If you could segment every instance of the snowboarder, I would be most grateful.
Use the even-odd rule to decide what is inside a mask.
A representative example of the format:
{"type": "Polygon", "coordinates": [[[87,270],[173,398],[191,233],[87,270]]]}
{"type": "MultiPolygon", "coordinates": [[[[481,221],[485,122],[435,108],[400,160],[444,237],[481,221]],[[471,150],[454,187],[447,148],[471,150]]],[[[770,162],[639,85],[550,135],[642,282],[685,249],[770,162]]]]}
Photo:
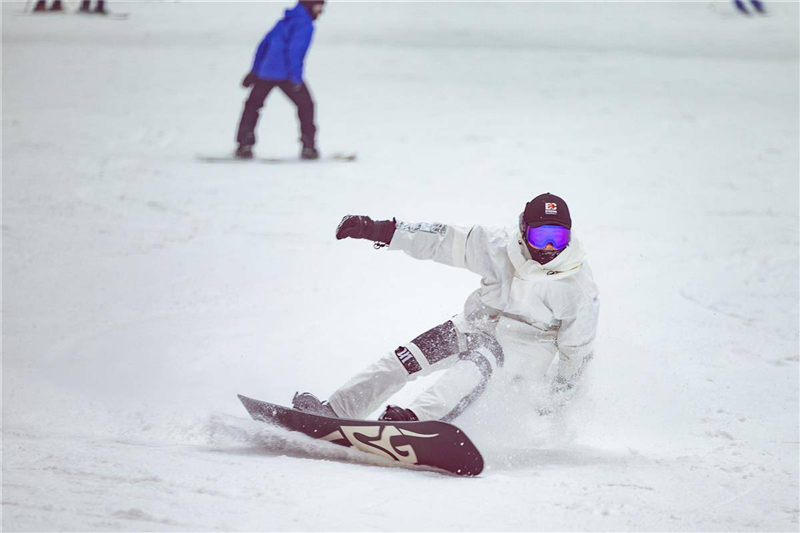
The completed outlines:
{"type": "Polygon", "coordinates": [[[460,314],[389,353],[351,379],[324,402],[309,393],[297,393],[293,400],[293,408],[328,416],[362,419],[380,407],[409,381],[436,371],[448,369],[436,383],[417,398],[406,408],[389,405],[379,419],[392,421],[433,420],[452,421],[467,409],[484,391],[495,373],[512,382],[535,385],[542,381],[554,358],[558,356],[558,372],[550,387],[553,393],[566,394],[574,387],[592,356],[599,309],[598,293],[583,248],[572,232],[572,222],[566,201],[547,192],[527,203],[517,225],[507,228],[461,227],[436,223],[408,223],[394,220],[374,221],[366,216],[346,216],[337,228],[336,239],[354,238],[374,241],[376,247],[389,246],[389,250],[401,250],[416,259],[426,259],[467,269],[481,276],[481,287],[469,296],[460,314]]]}
{"type": "Polygon", "coordinates": [[[243,109],[237,135],[238,146],[235,152],[236,157],[250,160],[253,156],[252,148],[256,142],[255,131],[260,111],[270,91],[276,87],[280,88],[297,107],[300,126],[302,147],[301,159],[319,159],[319,154],[315,145],[316,127],[314,121],[314,102],[303,75],[304,59],[311,43],[314,29],[314,22],[323,12],[324,0],[302,0],[293,8],[287,9],[284,16],[263,39],[257,49],[252,67],[242,82],[243,87],[252,89],[243,109]]]}

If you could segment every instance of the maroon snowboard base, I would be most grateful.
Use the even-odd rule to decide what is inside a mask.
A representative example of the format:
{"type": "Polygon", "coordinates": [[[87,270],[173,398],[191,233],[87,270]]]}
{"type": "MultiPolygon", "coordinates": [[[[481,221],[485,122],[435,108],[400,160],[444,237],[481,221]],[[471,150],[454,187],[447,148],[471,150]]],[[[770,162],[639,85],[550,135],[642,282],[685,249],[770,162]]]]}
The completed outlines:
{"type": "Polygon", "coordinates": [[[480,453],[464,432],[450,424],[438,421],[394,422],[343,419],[312,414],[238,395],[240,400],[253,419],[276,424],[287,429],[301,432],[311,437],[350,447],[408,465],[420,465],[443,470],[461,476],[476,476],[483,470],[484,462],[480,453]]]}

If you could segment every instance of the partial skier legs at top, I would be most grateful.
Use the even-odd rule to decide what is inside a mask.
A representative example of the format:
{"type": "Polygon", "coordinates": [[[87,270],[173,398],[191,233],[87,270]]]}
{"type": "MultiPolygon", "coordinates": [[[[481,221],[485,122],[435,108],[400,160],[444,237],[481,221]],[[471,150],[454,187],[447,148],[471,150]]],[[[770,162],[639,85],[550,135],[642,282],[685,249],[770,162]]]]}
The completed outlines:
{"type": "MultiPolygon", "coordinates": [[[[82,0],[78,12],[83,13],[89,13],[106,14],[107,12],[105,8],[105,0],[97,0],[95,8],[91,10],[91,0],[82,0]]],[[[54,0],[49,10],[47,7],[46,0],[37,0],[33,10],[35,12],[55,11],[60,12],[64,11],[62,0],[54,0]]]]}
{"type": "MultiPolygon", "coordinates": [[[[746,0],[734,0],[734,4],[737,9],[744,14],[749,15],[752,13],[748,9],[746,4],[746,0]]],[[[766,14],[766,10],[762,1],[760,0],[750,0],[750,3],[755,10],[756,11],[761,14],[766,14]]]]}
{"type": "Polygon", "coordinates": [[[104,14],[106,13],[104,0],[97,0],[96,5],[94,10],[91,9],[91,0],[82,0],[79,10],[79,12],[86,13],[90,13],[92,12],[100,14],[104,14]]]}
{"type": "Polygon", "coordinates": [[[46,0],[38,0],[34,7],[33,12],[58,11],[63,11],[63,6],[61,0],[54,0],[49,10],[47,7],[46,0]]]}

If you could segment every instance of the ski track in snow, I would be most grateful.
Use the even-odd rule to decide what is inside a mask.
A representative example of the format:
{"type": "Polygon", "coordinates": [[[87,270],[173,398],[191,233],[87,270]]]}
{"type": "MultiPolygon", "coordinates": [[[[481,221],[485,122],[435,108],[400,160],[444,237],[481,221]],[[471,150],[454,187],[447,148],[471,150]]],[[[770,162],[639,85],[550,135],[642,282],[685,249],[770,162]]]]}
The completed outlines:
{"type": "MultiPolygon", "coordinates": [[[[207,165],[195,155],[229,150],[245,92],[238,88],[256,45],[286,5],[278,3],[110,3],[111,9],[132,14],[124,23],[74,16],[13,16],[25,4],[3,1],[3,334],[2,529],[6,531],[140,531],[439,530],[798,531],[798,299],[798,100],[798,4],[768,2],[769,17],[740,17],[729,3],[329,3],[305,67],[317,104],[322,153],[358,152],[358,161],[347,165],[207,165]],[[332,237],[343,214],[462,224],[512,225],[526,200],[547,189],[567,198],[601,290],[602,308],[596,355],[576,400],[550,417],[534,414],[549,401],[543,387],[522,389],[510,381],[490,391],[457,422],[484,453],[484,474],[471,480],[401,465],[247,419],[236,393],[285,404],[297,389],[328,395],[357,369],[457,312],[479,280],[473,275],[332,237]]],[[[258,156],[287,157],[297,153],[295,113],[282,96],[270,95],[259,129],[258,156]]],[[[419,380],[391,400],[402,406],[436,377],[419,380]]]]}

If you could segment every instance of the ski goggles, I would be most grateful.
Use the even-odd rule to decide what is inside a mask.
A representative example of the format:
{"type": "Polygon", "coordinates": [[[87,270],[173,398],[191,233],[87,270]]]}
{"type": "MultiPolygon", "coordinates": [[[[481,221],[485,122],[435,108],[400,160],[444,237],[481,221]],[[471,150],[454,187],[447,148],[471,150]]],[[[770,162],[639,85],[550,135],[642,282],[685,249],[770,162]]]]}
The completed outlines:
{"type": "Polygon", "coordinates": [[[570,229],[557,225],[543,225],[538,227],[528,227],[526,233],[527,242],[532,246],[536,248],[545,248],[549,242],[554,248],[559,250],[564,248],[569,244],[570,238],[570,229]]]}

